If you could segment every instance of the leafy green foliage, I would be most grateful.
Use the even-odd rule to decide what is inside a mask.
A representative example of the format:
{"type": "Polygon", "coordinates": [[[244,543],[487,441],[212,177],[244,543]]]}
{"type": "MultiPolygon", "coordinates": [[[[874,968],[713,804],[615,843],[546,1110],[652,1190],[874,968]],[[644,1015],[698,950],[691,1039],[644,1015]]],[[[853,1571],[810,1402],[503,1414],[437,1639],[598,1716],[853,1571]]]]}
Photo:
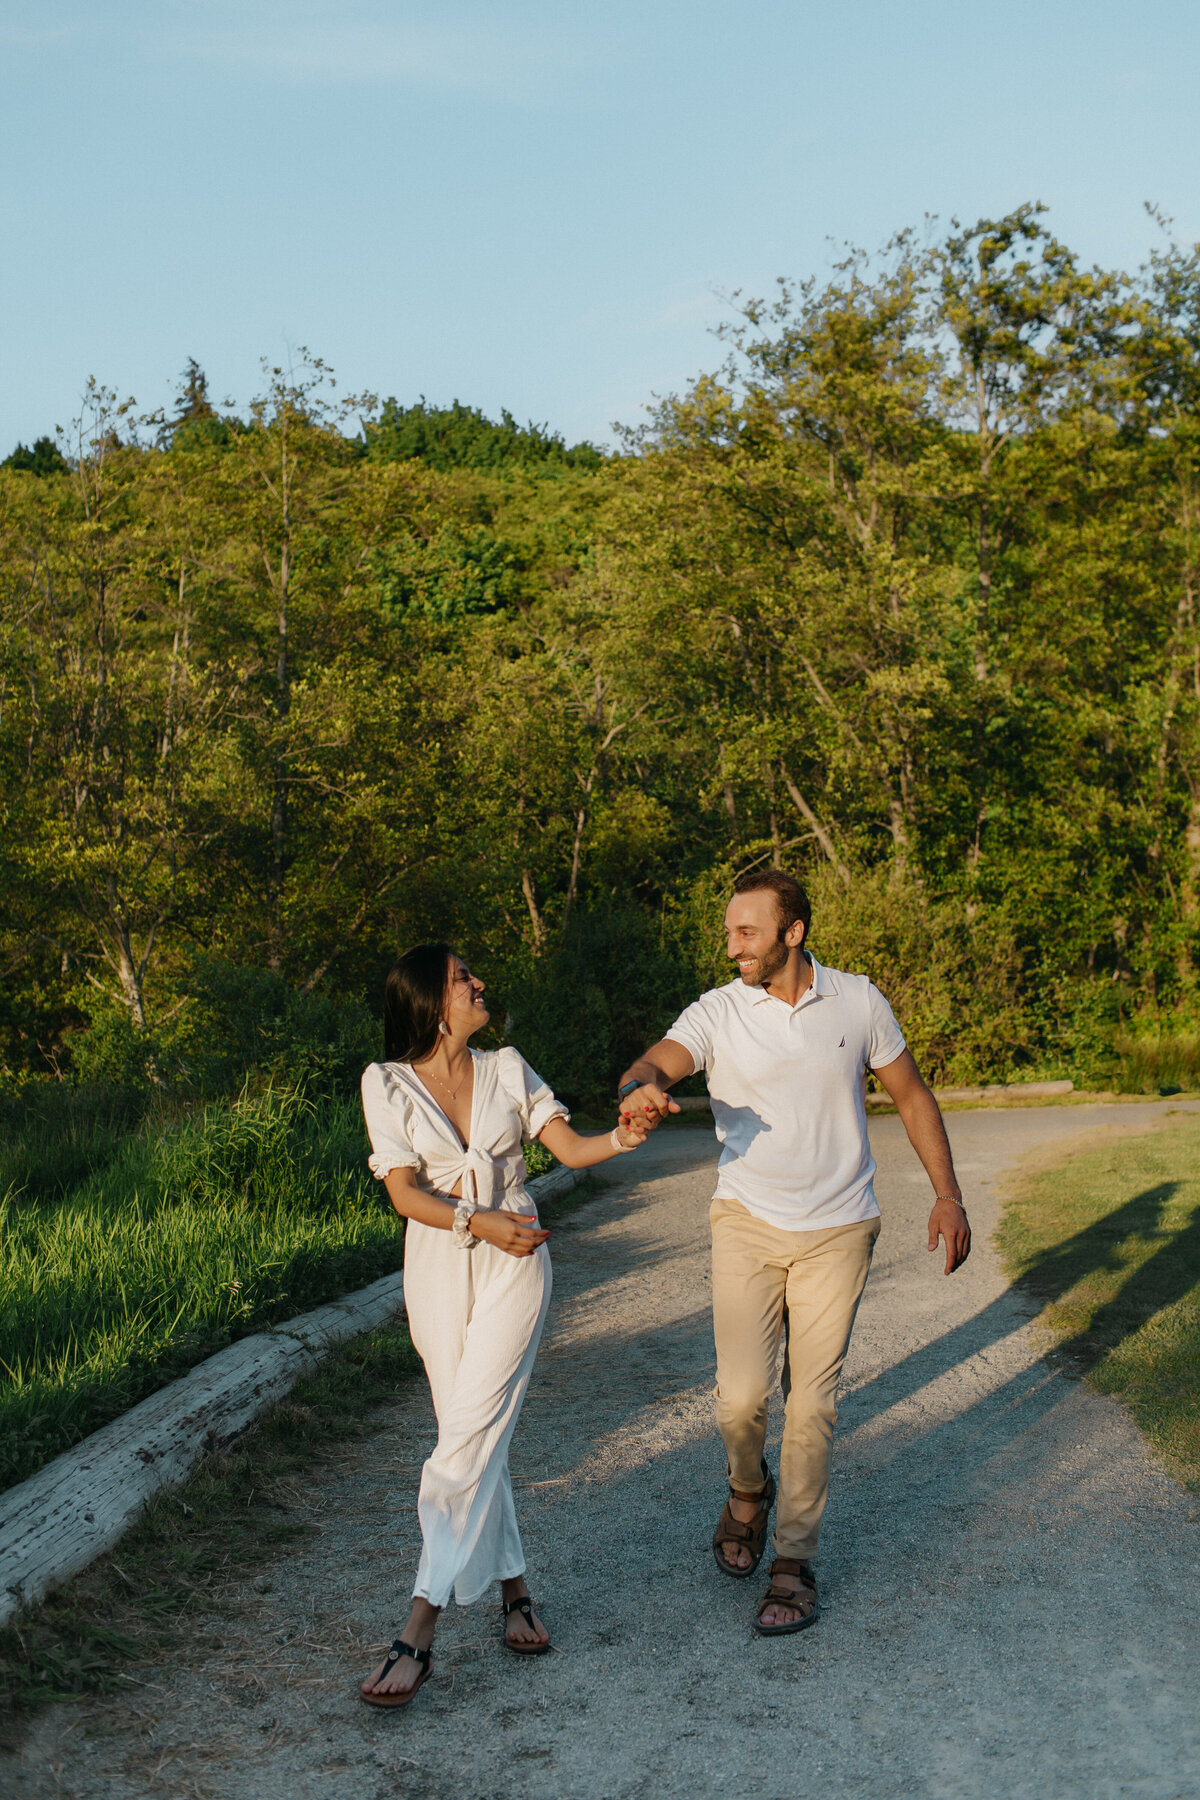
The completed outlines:
{"type": "Polygon", "coordinates": [[[732,876],[770,861],[801,869],[817,894],[815,945],[870,971],[888,990],[929,1073],[964,1080],[1032,1070],[1121,1080],[1119,1041],[1179,1036],[1200,1027],[1200,563],[1200,252],[1167,243],[1134,278],[1083,268],[1032,205],[922,244],[912,236],[743,308],[726,369],[661,402],[623,455],[603,457],[477,410],[342,399],[316,358],[267,375],[247,420],[219,419],[195,363],[153,443],[112,394],[94,386],[71,441],[69,480],[0,470],[5,526],[0,546],[0,954],[0,1056],[10,1088],[46,1074],[174,1095],[227,1091],[251,1065],[342,1083],[370,1034],[365,1013],[325,1016],[322,996],[373,1009],[384,969],[405,942],[446,934],[512,1003],[516,1040],[581,1104],[607,1091],[623,1057],[695,986],[721,979],[720,912],[732,876]],[[233,1011],[210,992],[216,966],[254,971],[233,1011]]]}
{"type": "Polygon", "coordinates": [[[612,1075],[661,1034],[695,994],[686,965],[671,946],[662,944],[657,922],[632,906],[575,915],[543,959],[531,960],[505,982],[503,998],[509,1013],[508,1033],[537,1070],[553,1070],[555,1090],[567,1104],[604,1118],[614,1105],[612,1075]]]}
{"type": "Polygon", "coordinates": [[[462,467],[477,470],[502,470],[530,466],[543,470],[559,467],[595,471],[602,465],[601,453],[587,442],[568,448],[560,436],[532,423],[522,428],[505,408],[498,423],[455,400],[450,408],[430,407],[423,398],[414,405],[402,408],[394,398],[387,400],[377,421],[367,427],[366,438],[370,455],[381,460],[418,459],[439,472],[462,467]]]}
{"type": "Polygon", "coordinates": [[[0,462],[0,467],[41,477],[68,472],[68,465],[54,438],[43,436],[35,440],[32,449],[19,442],[7,458],[0,462]]]}

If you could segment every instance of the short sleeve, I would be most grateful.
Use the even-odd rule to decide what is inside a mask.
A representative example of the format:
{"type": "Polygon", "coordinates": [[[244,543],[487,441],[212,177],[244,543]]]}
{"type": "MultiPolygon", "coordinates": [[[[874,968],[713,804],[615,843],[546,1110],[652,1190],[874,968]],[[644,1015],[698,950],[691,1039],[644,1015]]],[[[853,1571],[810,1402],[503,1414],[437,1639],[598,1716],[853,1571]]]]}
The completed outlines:
{"type": "Polygon", "coordinates": [[[499,1067],[504,1087],[517,1106],[521,1120],[523,1138],[528,1141],[538,1138],[548,1123],[555,1118],[570,1119],[569,1110],[557,1100],[550,1088],[530,1066],[515,1048],[507,1047],[499,1052],[499,1067]]]}
{"type": "Polygon", "coordinates": [[[712,1021],[703,997],[688,1006],[664,1034],[665,1038],[682,1046],[691,1055],[695,1074],[710,1068],[712,1053],[712,1021]]]}
{"type": "Polygon", "coordinates": [[[388,1080],[383,1063],[372,1063],[364,1072],[361,1084],[362,1103],[367,1132],[373,1149],[367,1163],[375,1178],[382,1181],[391,1170],[397,1168],[421,1168],[421,1161],[411,1142],[410,1105],[399,1086],[388,1080]]]}
{"type": "Polygon", "coordinates": [[[876,1069],[886,1066],[897,1059],[906,1049],[906,1041],[888,1002],[872,982],[868,987],[868,1048],[866,1060],[869,1067],[876,1069]]]}

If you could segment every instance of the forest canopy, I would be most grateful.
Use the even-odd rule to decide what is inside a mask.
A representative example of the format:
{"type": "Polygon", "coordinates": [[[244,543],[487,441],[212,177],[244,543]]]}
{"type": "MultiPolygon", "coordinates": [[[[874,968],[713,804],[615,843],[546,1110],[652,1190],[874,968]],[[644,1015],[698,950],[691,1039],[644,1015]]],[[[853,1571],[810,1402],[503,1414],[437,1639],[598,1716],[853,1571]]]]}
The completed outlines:
{"type": "Polygon", "coordinates": [[[1200,1023],[1200,638],[1196,614],[1200,488],[1200,253],[1168,238],[1136,274],[1084,268],[1031,205],[926,242],[904,233],[876,257],[850,253],[827,282],[782,283],[769,300],[740,300],[721,366],[662,402],[615,455],[464,407],[343,399],[318,359],[269,371],[247,419],[217,413],[192,363],[174,416],[147,420],[95,383],[71,435],[17,450],[0,469],[0,754],[3,764],[0,1059],[7,1084],[98,1076],[203,1093],[254,1006],[269,1024],[289,1008],[375,1001],[384,967],[407,942],[447,935],[494,987],[497,1020],[568,1097],[598,1105],[628,1051],[726,970],[719,930],[724,894],[737,871],[774,862],[801,872],[814,889],[813,949],[824,961],[869,971],[889,995],[928,1074],[940,1079],[1108,1075],[1129,1039],[1200,1023]]]}

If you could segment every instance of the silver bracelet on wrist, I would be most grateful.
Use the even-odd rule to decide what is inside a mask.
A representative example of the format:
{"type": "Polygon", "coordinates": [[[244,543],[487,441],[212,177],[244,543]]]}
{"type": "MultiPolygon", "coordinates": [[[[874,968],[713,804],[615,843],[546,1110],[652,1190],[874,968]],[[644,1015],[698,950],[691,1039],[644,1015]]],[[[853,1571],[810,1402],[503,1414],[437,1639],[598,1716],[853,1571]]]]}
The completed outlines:
{"type": "Polygon", "coordinates": [[[618,1135],[619,1127],[614,1127],[610,1134],[610,1142],[619,1153],[630,1153],[636,1146],[622,1144],[618,1135]]]}
{"type": "Polygon", "coordinates": [[[469,1226],[470,1220],[478,1209],[473,1201],[464,1199],[458,1201],[455,1208],[452,1230],[455,1242],[459,1248],[470,1250],[474,1248],[478,1240],[470,1231],[469,1226]]]}

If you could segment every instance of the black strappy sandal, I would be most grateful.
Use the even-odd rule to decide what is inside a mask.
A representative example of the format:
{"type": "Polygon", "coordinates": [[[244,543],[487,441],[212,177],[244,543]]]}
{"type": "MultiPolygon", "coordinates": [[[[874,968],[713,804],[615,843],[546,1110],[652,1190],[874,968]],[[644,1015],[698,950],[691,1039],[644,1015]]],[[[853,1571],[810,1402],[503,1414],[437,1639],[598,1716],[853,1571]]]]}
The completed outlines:
{"type": "Polygon", "coordinates": [[[766,1482],[760,1495],[745,1495],[730,1487],[730,1497],[758,1502],[758,1510],[749,1522],[736,1520],[727,1501],[711,1541],[714,1557],[722,1573],[734,1578],[747,1578],[755,1572],[762,1558],[769,1515],[776,1496],[776,1484],[764,1458],[761,1466],[766,1482]],[[723,1554],[722,1544],[730,1544],[747,1550],[752,1559],[745,1569],[732,1565],[723,1554]]]}
{"type": "Polygon", "coordinates": [[[526,1644],[516,1643],[509,1638],[506,1628],[508,1618],[514,1612],[518,1612],[533,1629],[533,1604],[531,1598],[526,1595],[501,1604],[502,1616],[502,1640],[506,1648],[512,1653],[523,1656],[538,1656],[549,1652],[552,1647],[550,1642],[526,1644]]]}
{"type": "Polygon", "coordinates": [[[408,1705],[432,1673],[431,1651],[415,1649],[401,1639],[395,1639],[392,1644],[376,1681],[382,1680],[390,1671],[403,1655],[412,1657],[423,1671],[410,1689],[402,1693],[370,1694],[359,1690],[362,1701],[370,1706],[387,1709],[408,1705]]]}

